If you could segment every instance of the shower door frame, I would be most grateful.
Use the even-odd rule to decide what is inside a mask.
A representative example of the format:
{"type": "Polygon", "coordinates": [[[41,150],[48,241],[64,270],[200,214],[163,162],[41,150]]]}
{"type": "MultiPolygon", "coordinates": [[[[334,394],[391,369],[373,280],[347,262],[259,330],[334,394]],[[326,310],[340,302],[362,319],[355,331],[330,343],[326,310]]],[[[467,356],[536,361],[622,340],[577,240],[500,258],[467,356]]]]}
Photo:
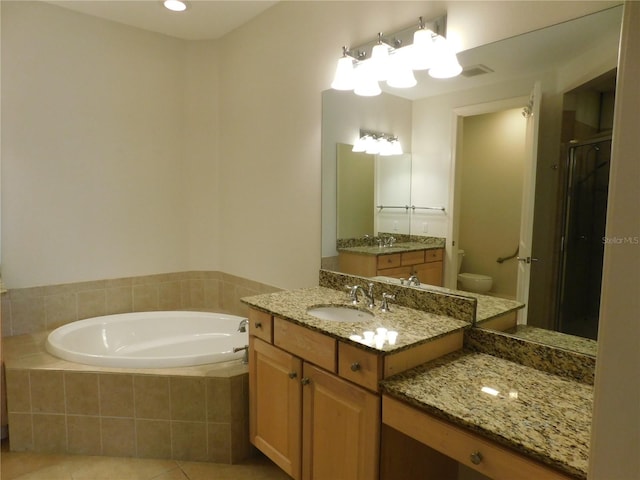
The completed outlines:
{"type": "MultiPolygon", "coordinates": [[[[575,160],[575,150],[578,148],[612,141],[612,132],[608,132],[588,139],[569,143],[566,147],[565,166],[567,172],[565,181],[562,206],[562,222],[560,225],[561,230],[560,249],[559,259],[557,271],[557,287],[554,329],[560,332],[564,332],[563,328],[567,321],[563,317],[564,312],[563,305],[565,298],[565,284],[567,277],[566,273],[567,263],[567,242],[570,225],[570,216],[572,196],[572,189],[575,172],[574,170],[575,160]]],[[[605,207],[605,225],[607,212],[605,207]]],[[[611,156],[609,152],[609,164],[611,161],[611,156]]]]}

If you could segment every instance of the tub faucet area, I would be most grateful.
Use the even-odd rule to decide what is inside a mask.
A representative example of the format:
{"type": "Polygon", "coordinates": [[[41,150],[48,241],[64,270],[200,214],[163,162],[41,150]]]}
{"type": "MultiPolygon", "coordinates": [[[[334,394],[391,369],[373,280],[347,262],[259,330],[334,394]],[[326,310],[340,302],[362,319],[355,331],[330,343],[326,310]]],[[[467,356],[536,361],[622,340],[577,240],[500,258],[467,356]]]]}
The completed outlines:
{"type": "Polygon", "coordinates": [[[242,333],[247,332],[248,320],[249,319],[244,319],[240,321],[237,331],[242,333]]]}

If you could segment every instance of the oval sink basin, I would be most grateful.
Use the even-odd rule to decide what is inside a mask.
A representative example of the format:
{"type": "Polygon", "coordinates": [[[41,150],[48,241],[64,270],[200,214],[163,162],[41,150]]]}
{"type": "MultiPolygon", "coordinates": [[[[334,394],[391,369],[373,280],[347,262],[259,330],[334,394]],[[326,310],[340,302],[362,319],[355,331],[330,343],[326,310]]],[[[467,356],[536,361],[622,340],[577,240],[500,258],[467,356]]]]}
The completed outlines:
{"type": "Polygon", "coordinates": [[[357,322],[366,321],[374,317],[374,314],[370,313],[370,312],[344,306],[318,306],[307,309],[307,313],[310,315],[322,320],[341,322],[357,322]]]}

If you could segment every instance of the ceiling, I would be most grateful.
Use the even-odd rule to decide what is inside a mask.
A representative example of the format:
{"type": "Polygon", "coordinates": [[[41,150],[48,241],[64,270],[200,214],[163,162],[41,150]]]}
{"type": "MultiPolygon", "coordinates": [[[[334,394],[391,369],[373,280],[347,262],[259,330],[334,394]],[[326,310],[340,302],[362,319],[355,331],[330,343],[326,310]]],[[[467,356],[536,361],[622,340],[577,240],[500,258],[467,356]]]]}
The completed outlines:
{"type": "Polygon", "coordinates": [[[183,12],[172,12],[163,7],[161,0],[50,0],[46,2],[79,12],[139,28],[187,40],[217,39],[249,21],[277,3],[277,1],[261,0],[254,1],[244,0],[187,0],[188,9],[183,12]]]}

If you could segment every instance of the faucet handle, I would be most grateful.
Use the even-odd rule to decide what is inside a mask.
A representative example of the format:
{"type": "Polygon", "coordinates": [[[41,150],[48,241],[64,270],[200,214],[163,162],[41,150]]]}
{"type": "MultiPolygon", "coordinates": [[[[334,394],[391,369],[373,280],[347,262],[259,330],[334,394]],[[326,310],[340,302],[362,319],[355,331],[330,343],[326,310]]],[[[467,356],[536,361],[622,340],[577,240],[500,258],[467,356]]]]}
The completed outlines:
{"type": "Polygon", "coordinates": [[[389,294],[385,292],[384,292],[382,296],[382,304],[380,308],[381,311],[385,312],[389,312],[392,310],[390,310],[388,301],[391,300],[395,300],[395,295],[389,294]]]}

